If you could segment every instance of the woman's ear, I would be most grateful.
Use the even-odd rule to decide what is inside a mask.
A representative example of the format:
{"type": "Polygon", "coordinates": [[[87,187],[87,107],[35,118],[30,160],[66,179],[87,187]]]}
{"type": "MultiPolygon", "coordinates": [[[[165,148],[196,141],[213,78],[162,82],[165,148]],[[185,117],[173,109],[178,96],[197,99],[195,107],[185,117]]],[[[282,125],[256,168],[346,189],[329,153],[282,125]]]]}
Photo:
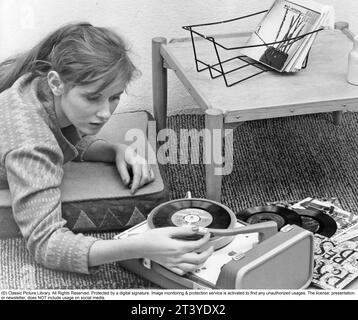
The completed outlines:
{"type": "Polygon", "coordinates": [[[50,71],[47,76],[47,80],[50,88],[52,92],[55,96],[60,96],[64,94],[64,84],[59,75],[56,71],[50,71]]]}

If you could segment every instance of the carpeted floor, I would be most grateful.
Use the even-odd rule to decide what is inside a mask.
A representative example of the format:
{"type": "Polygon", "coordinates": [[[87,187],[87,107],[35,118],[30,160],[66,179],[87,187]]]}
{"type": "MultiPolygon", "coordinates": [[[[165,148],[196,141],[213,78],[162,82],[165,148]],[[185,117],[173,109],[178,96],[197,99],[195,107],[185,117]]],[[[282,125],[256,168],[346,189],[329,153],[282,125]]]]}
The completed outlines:
{"type": "MultiPolygon", "coordinates": [[[[236,212],[244,208],[281,200],[299,200],[309,196],[322,198],[327,197],[336,197],[344,209],[358,213],[358,114],[348,113],[344,115],[342,125],[333,126],[331,114],[320,114],[249,122],[241,125],[234,132],[234,171],[223,179],[222,202],[236,212]]],[[[157,288],[156,286],[113,264],[102,267],[96,275],[89,276],[65,273],[45,269],[35,264],[27,252],[23,240],[19,239],[0,240],[0,289],[124,289],[157,288]]],[[[196,197],[205,197],[204,169],[203,165],[191,165],[171,164],[164,167],[170,187],[172,198],[183,198],[188,190],[196,197]]],[[[178,132],[179,129],[204,128],[204,117],[200,115],[181,115],[169,117],[169,126],[178,132]]],[[[111,238],[114,234],[102,234],[102,238],[111,238]]]]}

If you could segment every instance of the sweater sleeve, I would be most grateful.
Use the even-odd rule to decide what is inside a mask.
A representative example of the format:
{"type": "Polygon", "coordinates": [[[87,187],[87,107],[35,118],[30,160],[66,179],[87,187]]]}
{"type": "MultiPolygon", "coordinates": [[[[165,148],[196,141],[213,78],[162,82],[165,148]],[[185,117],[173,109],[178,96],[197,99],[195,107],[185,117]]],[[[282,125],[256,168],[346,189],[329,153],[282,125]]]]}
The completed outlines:
{"type": "Polygon", "coordinates": [[[79,162],[83,162],[84,160],[84,156],[87,151],[92,144],[97,141],[100,141],[105,140],[94,136],[86,135],[82,135],[73,125],[62,130],[62,132],[68,141],[75,147],[78,152],[78,156],[74,159],[74,161],[79,162]]]}
{"type": "Polygon", "coordinates": [[[74,161],[81,162],[85,161],[84,156],[87,151],[92,144],[97,141],[106,141],[103,139],[101,139],[94,136],[84,136],[79,140],[75,146],[76,150],[78,151],[78,155],[74,160],[74,161]]]}
{"type": "Polygon", "coordinates": [[[62,218],[60,185],[63,177],[63,156],[59,148],[48,143],[42,143],[35,145],[28,145],[17,148],[7,153],[5,159],[7,177],[12,198],[14,217],[26,241],[28,250],[38,263],[48,268],[60,270],[87,274],[91,272],[89,268],[89,250],[97,238],[89,237],[79,234],[75,234],[65,227],[66,221],[62,218]]]}

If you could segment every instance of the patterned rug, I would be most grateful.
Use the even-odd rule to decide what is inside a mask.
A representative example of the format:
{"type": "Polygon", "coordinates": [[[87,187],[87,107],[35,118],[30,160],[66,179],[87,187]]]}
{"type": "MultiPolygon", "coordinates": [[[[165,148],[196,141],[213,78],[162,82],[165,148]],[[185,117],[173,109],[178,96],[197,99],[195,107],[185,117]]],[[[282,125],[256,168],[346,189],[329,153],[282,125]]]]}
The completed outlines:
{"type": "MultiPolygon", "coordinates": [[[[328,197],[336,197],[345,210],[358,213],[358,114],[348,113],[344,115],[342,124],[338,126],[333,125],[331,114],[322,114],[254,121],[242,124],[235,130],[233,148],[234,170],[229,176],[223,177],[222,202],[236,212],[244,208],[265,204],[269,202],[299,200],[309,197],[323,198],[328,197]]],[[[90,276],[59,272],[45,269],[35,264],[27,252],[23,239],[0,240],[0,289],[128,289],[157,288],[155,285],[121,268],[116,263],[103,266],[97,274],[90,276]]],[[[165,166],[165,171],[171,190],[171,198],[183,198],[188,190],[196,197],[205,197],[204,166],[200,164],[196,165],[170,164],[165,166]]],[[[179,115],[168,118],[168,126],[178,133],[180,129],[200,129],[204,127],[204,117],[200,115],[179,115]]],[[[100,234],[100,238],[111,239],[114,234],[100,234]]]]}

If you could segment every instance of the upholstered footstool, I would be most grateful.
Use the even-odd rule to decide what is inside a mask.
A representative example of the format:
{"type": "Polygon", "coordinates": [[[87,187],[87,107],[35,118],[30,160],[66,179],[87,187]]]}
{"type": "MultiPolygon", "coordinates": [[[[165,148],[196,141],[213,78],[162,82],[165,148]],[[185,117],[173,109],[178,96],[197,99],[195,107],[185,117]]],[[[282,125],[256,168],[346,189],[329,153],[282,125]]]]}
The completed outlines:
{"type": "MultiPolygon", "coordinates": [[[[63,216],[67,221],[67,227],[75,232],[88,232],[121,231],[142,222],[153,208],[169,199],[169,192],[158,163],[152,165],[156,178],[154,182],[138,190],[136,194],[132,195],[122,182],[114,164],[90,162],[71,162],[65,165],[65,176],[61,187],[62,195],[62,209],[63,216]]],[[[147,112],[135,112],[133,113],[115,114],[101,131],[99,137],[115,142],[123,142],[127,133],[130,129],[139,129],[138,133],[143,132],[148,141],[155,143],[155,130],[148,130],[151,117],[147,112]]],[[[8,190],[0,190],[0,238],[5,238],[21,236],[20,232],[13,218],[11,206],[11,198],[8,190]]],[[[153,157],[155,149],[150,147],[153,157]]]]}

